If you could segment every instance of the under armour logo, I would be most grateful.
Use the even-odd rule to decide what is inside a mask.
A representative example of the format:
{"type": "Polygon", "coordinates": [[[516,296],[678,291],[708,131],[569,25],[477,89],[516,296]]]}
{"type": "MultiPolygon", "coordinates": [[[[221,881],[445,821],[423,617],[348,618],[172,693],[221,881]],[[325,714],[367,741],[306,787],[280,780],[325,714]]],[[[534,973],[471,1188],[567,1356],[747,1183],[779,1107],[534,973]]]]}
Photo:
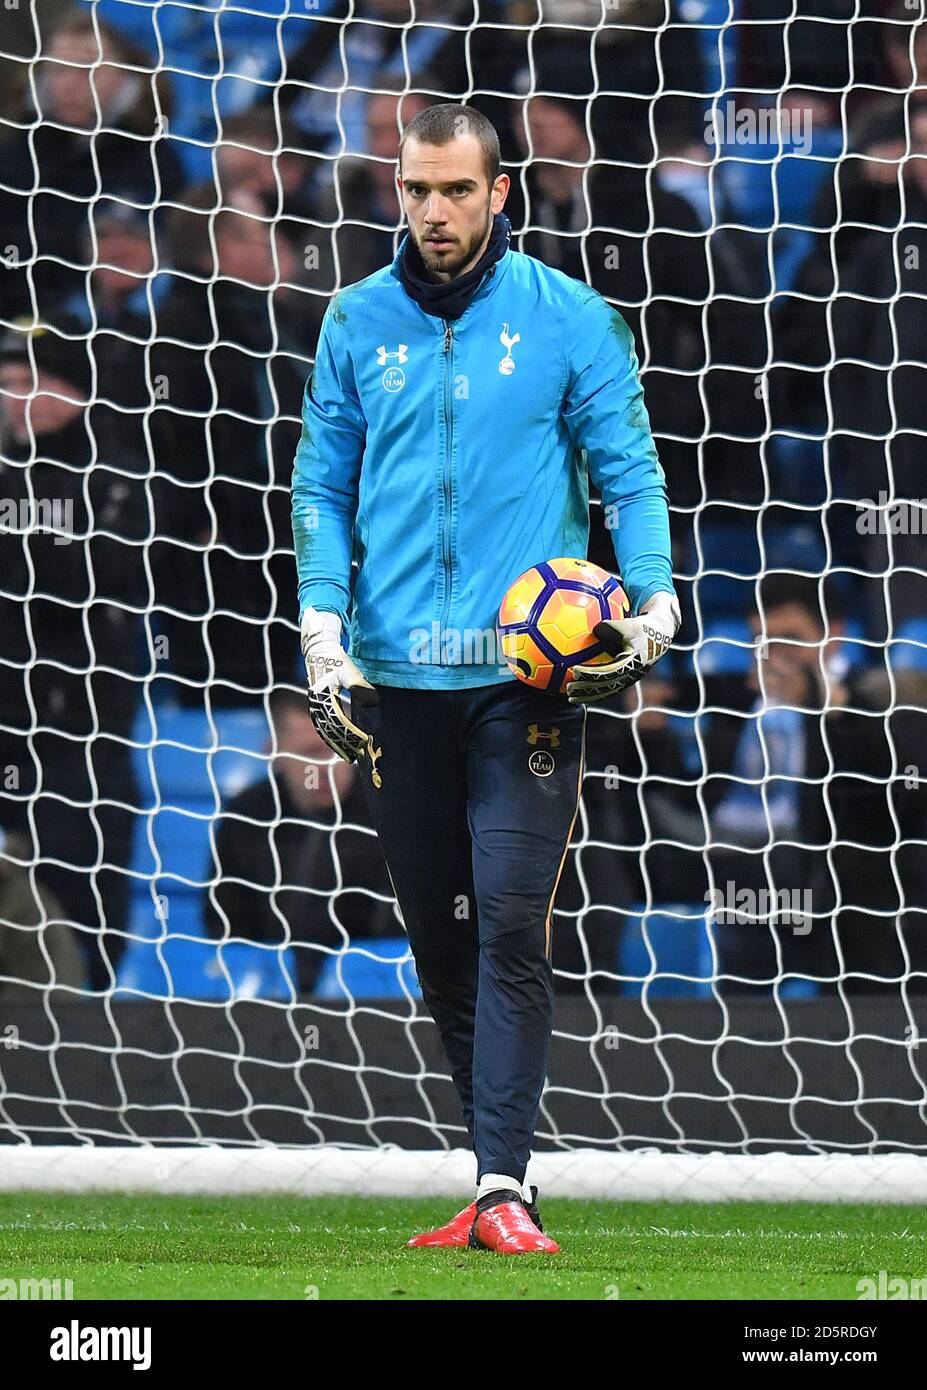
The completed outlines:
{"type": "Polygon", "coordinates": [[[527,740],[529,744],[535,745],[542,740],[546,740],[550,742],[551,747],[559,747],[559,737],[560,731],[558,727],[551,728],[549,732],[540,732],[538,723],[533,723],[528,726],[528,735],[527,740]]]}
{"type": "Polygon", "coordinates": [[[505,375],[510,375],[515,369],[515,363],[511,355],[511,348],[520,341],[520,333],[509,336],[509,323],[504,323],[499,340],[506,349],[506,353],[499,363],[499,372],[505,375]]]}
{"type": "Polygon", "coordinates": [[[404,344],[400,344],[397,351],[393,352],[387,350],[385,345],[380,345],[377,349],[377,363],[381,366],[385,366],[389,360],[395,360],[400,364],[407,362],[408,352],[408,347],[404,344]]]}

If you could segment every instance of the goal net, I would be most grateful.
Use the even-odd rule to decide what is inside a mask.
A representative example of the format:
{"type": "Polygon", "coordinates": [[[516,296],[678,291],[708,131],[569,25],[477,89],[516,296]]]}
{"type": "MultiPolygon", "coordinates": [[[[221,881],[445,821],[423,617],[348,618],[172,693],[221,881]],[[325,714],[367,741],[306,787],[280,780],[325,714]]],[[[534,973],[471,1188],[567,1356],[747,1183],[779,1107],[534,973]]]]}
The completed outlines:
{"type": "MultiPolygon", "coordinates": [[[[553,1189],[580,1195],[924,1200],[927,1150],[927,713],[927,581],[922,463],[927,425],[927,21],[921,1],[765,0],[242,0],[54,0],[5,10],[0,160],[0,1134],[0,1185],[426,1192],[464,1188],[473,1177],[464,1127],[354,770],[331,757],[306,717],[288,493],[305,383],[331,295],[390,262],[404,234],[394,168],[401,129],[429,103],[468,101],[499,129],[514,247],[596,287],[630,324],[670,500],[674,570],[685,621],[675,647],[638,689],[589,713],[584,795],[553,912],[556,1029],[533,1161],[553,1189]]],[[[614,571],[614,518],[593,496],[589,557],[614,571]]]]}

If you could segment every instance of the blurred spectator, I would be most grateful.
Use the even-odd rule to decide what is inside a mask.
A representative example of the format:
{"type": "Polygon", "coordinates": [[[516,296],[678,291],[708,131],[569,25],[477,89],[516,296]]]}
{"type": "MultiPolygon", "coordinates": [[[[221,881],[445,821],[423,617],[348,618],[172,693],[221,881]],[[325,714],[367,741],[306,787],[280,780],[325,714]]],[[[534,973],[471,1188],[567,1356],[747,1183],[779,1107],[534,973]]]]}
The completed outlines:
{"type": "Polygon", "coordinates": [[[40,882],[58,896],[68,919],[80,928],[94,987],[104,987],[121,949],[126,910],[132,815],[137,795],[127,742],[137,705],[142,613],[151,605],[143,546],[153,531],[141,463],[87,403],[92,383],[84,340],[39,328],[8,331],[0,342],[0,386],[3,408],[0,551],[0,764],[6,769],[0,792],[0,823],[28,839],[40,882]]]}
{"type": "Polygon", "coordinates": [[[177,283],[158,316],[160,342],[152,355],[152,373],[161,386],[156,424],[164,513],[154,554],[171,672],[182,680],[175,692],[182,701],[242,704],[257,701],[270,686],[291,677],[297,642],[285,619],[295,619],[289,484],[309,363],[324,302],[293,288],[299,274],[296,251],[285,236],[276,235],[256,196],[240,192],[219,208],[210,185],[188,191],[170,223],[170,242],[177,283]]]}
{"type": "Polygon", "coordinates": [[[157,270],[156,246],[148,215],[123,202],[101,199],[92,206],[92,233],[85,238],[83,253],[87,265],[93,267],[84,286],[64,302],[64,316],[88,335],[88,345],[96,370],[97,417],[109,411],[123,441],[143,456],[149,451],[146,429],[155,384],[149,381],[148,350],[156,331],[156,313],[170,286],[170,275],[157,270]]]}
{"type": "Polygon", "coordinates": [[[686,123],[681,121],[675,123],[667,121],[662,130],[659,147],[659,156],[655,168],[657,183],[661,189],[686,201],[693,210],[698,225],[707,231],[714,223],[726,221],[720,187],[712,185],[711,175],[712,141],[705,136],[713,133],[709,124],[695,137],[686,123]]]}
{"type": "Polygon", "coordinates": [[[917,0],[913,4],[906,0],[893,0],[887,7],[879,23],[865,25],[870,34],[874,31],[879,41],[876,68],[872,81],[874,90],[864,90],[855,94],[856,100],[890,107],[909,124],[918,107],[922,109],[927,99],[927,18],[917,0]],[[883,95],[886,88],[891,96],[883,95]]]}
{"type": "Polygon", "coordinates": [[[22,862],[28,853],[26,845],[9,836],[0,828],[0,1000],[35,999],[38,989],[51,986],[82,987],[85,973],[83,959],[73,931],[63,918],[63,912],[53,894],[39,884],[34,884],[22,862]]]}
{"type": "MultiPolygon", "coordinates": [[[[757,668],[748,681],[758,693],[751,713],[740,721],[742,729],[729,775],[722,768],[717,777],[726,788],[712,815],[710,860],[715,888],[728,901],[744,890],[756,895],[788,893],[803,918],[807,892],[811,903],[808,921],[780,923],[754,908],[760,920],[740,922],[719,919],[716,931],[720,973],[741,978],[722,982],[721,989],[738,991],[749,987],[746,981],[769,983],[781,970],[818,978],[824,972],[825,944],[834,894],[824,853],[830,840],[824,786],[829,771],[820,711],[837,694],[829,684],[822,645],[826,633],[816,582],[789,575],[769,575],[761,583],[761,612],[753,618],[753,631],[759,644],[757,668]]],[[[830,631],[840,630],[830,614],[830,631]]]]}
{"type": "MultiPolygon", "coordinates": [[[[520,248],[573,277],[589,283],[618,307],[635,336],[647,406],[672,500],[678,508],[694,504],[701,496],[696,444],[705,427],[697,372],[705,363],[703,304],[708,295],[708,276],[702,227],[689,203],[667,191],[646,169],[590,161],[590,145],[585,126],[586,102],[569,97],[528,97],[516,127],[523,157],[530,159],[525,179],[529,198],[525,213],[517,213],[518,181],[506,205],[514,224],[527,226],[520,248]]],[[[615,556],[609,540],[606,566],[611,567],[615,556]]],[[[682,514],[674,513],[676,530],[682,514]]]]}
{"type": "Polygon", "coordinates": [[[884,669],[863,670],[848,689],[845,702],[826,714],[824,733],[835,767],[826,792],[835,830],[829,856],[839,891],[829,940],[826,973],[849,993],[895,993],[902,987],[905,991],[927,992],[927,821],[923,771],[927,737],[927,668],[896,671],[891,681],[884,669]]]}
{"type": "Polygon", "coordinates": [[[834,294],[844,286],[847,274],[874,234],[897,228],[902,217],[903,177],[907,169],[907,152],[911,136],[904,112],[889,102],[873,105],[849,134],[847,156],[837,164],[835,178],[824,184],[811,220],[817,230],[792,292],[778,297],[775,306],[777,360],[790,365],[775,372],[777,414],[784,427],[822,433],[828,416],[823,367],[829,363],[831,306],[834,294]]]}
{"type": "MultiPolygon", "coordinates": [[[[852,98],[863,95],[867,86],[879,81],[879,26],[874,21],[874,6],[860,7],[855,0],[803,0],[799,8],[789,0],[738,0],[736,15],[739,46],[736,83],[742,94],[762,104],[787,96],[813,112],[815,124],[840,124],[848,87],[852,98]]],[[[910,21],[910,8],[904,13],[910,21]]]]}
{"type": "Polygon", "coordinates": [[[246,111],[279,88],[290,59],[305,44],[326,44],[338,26],[326,23],[323,16],[348,13],[344,0],[314,0],[299,8],[287,0],[254,0],[246,5],[207,3],[203,5],[140,3],[135,0],[79,0],[144,51],[150,62],[164,65],[176,109],[171,125],[172,135],[177,136],[186,178],[194,181],[212,176],[212,147],[219,141],[221,123],[246,111]]]}
{"type": "Polygon", "coordinates": [[[311,160],[300,150],[301,136],[289,121],[283,120],[279,125],[274,111],[267,107],[258,107],[223,121],[222,138],[216,148],[216,165],[219,189],[226,195],[244,191],[259,198],[268,216],[313,221],[314,203],[310,188],[316,160],[311,160]]]}
{"type": "Polygon", "coordinates": [[[432,104],[433,99],[421,92],[401,93],[392,89],[371,94],[367,109],[367,159],[352,161],[347,166],[365,175],[369,192],[369,207],[374,219],[389,229],[403,223],[404,215],[396,182],[400,134],[418,114],[432,104]]]}
{"type": "Polygon", "coordinates": [[[154,240],[147,215],[124,202],[102,199],[95,202],[83,249],[89,271],[89,296],[84,288],[67,301],[65,308],[98,335],[107,329],[119,328],[120,335],[140,324],[147,339],[151,337],[152,318],[149,291],[156,264],[154,240]]]}
{"type": "Polygon", "coordinates": [[[380,848],[370,822],[356,766],[334,760],[309,719],[304,696],[290,689],[279,689],[270,699],[275,752],[272,775],[245,789],[224,807],[215,840],[217,879],[207,895],[206,923],[209,934],[219,939],[230,937],[294,945],[301,993],[310,992],[329,951],[354,940],[402,935],[393,911],[391,886],[380,848]]]}
{"type": "Polygon", "coordinates": [[[98,42],[92,14],[77,12],[68,16],[54,32],[43,60],[37,64],[35,82],[36,109],[27,108],[20,113],[21,128],[0,149],[0,219],[5,247],[15,247],[15,263],[1,281],[0,309],[6,319],[28,312],[46,318],[60,310],[62,298],[80,289],[83,278],[79,254],[88,237],[91,202],[103,193],[147,209],[176,195],[182,179],[174,151],[159,137],[162,116],[170,113],[161,77],[144,71],[147,59],[119,34],[101,22],[98,42]]]}
{"type": "Polygon", "coordinates": [[[558,994],[579,991],[614,995],[621,934],[630,912],[641,902],[700,902],[708,883],[702,853],[706,840],[704,821],[699,805],[697,779],[687,767],[678,730],[667,712],[678,704],[677,689],[670,676],[659,673],[617,699],[599,704],[591,713],[587,729],[586,767],[580,814],[554,903],[553,959],[558,994]]]}
{"type": "Polygon", "coordinates": [[[624,710],[633,717],[620,721],[624,732],[623,746],[613,750],[612,762],[624,785],[625,819],[629,832],[625,841],[639,865],[640,882],[638,900],[702,901],[708,884],[703,854],[707,839],[705,818],[701,808],[697,774],[687,765],[682,738],[682,720],[674,720],[669,711],[680,709],[681,701],[671,662],[666,662],[656,672],[624,695],[624,710]]]}
{"type": "Polygon", "coordinates": [[[915,155],[907,162],[901,228],[873,230],[845,270],[831,308],[834,361],[829,376],[831,446],[838,496],[852,498],[853,531],[848,533],[845,563],[858,563],[869,577],[865,599],[871,636],[882,638],[908,620],[927,613],[923,444],[927,423],[927,339],[924,332],[924,305],[927,294],[927,114],[925,110],[914,119],[915,155]]]}
{"type": "Polygon", "coordinates": [[[465,25],[474,21],[473,0],[455,0],[442,4],[432,0],[368,0],[336,0],[332,10],[344,23],[327,23],[311,34],[287,64],[287,80],[273,98],[301,130],[309,148],[332,156],[367,153],[368,102],[383,77],[414,77],[436,60],[452,26],[465,25]]]}
{"type": "MultiPolygon", "coordinates": [[[[22,107],[28,87],[31,64],[42,50],[47,48],[48,36],[57,28],[63,16],[72,10],[73,0],[43,0],[41,7],[17,5],[5,10],[3,51],[0,55],[0,121],[15,120],[22,107]]],[[[1,133],[4,138],[7,132],[4,128],[1,133]]]]}
{"type": "MultiPolygon", "coordinates": [[[[431,98],[420,92],[379,91],[370,95],[367,105],[367,155],[341,159],[337,165],[338,188],[329,187],[323,201],[334,230],[341,284],[354,283],[391,262],[405,229],[405,220],[396,183],[399,140],[401,132],[417,114],[431,104],[431,98]]],[[[383,85],[389,79],[377,77],[378,85],[383,85]]]]}
{"type": "MultiPolygon", "coordinates": [[[[647,165],[655,156],[654,131],[658,140],[668,111],[678,121],[682,112],[694,138],[701,132],[703,103],[708,91],[698,31],[693,24],[683,22],[676,0],[624,0],[620,7],[601,5],[600,0],[536,0],[538,26],[530,34],[528,55],[534,66],[547,74],[531,89],[548,94],[596,95],[590,113],[596,158],[647,165]]],[[[524,5],[522,22],[535,25],[534,5],[524,5]]]]}
{"type": "MultiPolygon", "coordinates": [[[[289,122],[283,121],[281,153],[273,153],[278,147],[276,115],[262,107],[227,122],[217,156],[219,183],[226,198],[241,191],[259,198],[267,215],[275,219],[276,231],[302,250],[305,269],[300,273],[300,285],[315,296],[331,296],[338,288],[358,281],[389,262],[395,253],[392,229],[403,219],[394,183],[399,135],[396,119],[399,96],[375,92],[368,100],[370,157],[345,157],[339,160],[310,159],[296,151],[304,138],[289,122]]],[[[413,93],[401,98],[405,124],[428,103],[424,95],[413,93]]],[[[326,305],[319,301],[319,315],[326,305]]]]}
{"type": "Polygon", "coordinates": [[[238,195],[257,200],[272,226],[274,239],[281,256],[281,277],[292,281],[298,288],[308,340],[304,346],[308,353],[313,351],[328,298],[346,281],[337,279],[335,237],[344,238],[344,230],[333,226],[338,220],[338,208],[326,204],[313,177],[313,163],[298,148],[303,138],[291,123],[283,119],[279,139],[276,114],[268,108],[256,108],[224,122],[222,143],[217,147],[218,184],[225,204],[233,206],[238,195]],[[290,249],[298,259],[291,265],[290,249]]]}
{"type": "MultiPolygon", "coordinates": [[[[653,169],[590,160],[591,148],[585,122],[587,103],[573,95],[528,97],[517,129],[523,156],[530,160],[526,177],[528,203],[524,214],[518,214],[518,182],[506,205],[515,225],[527,225],[521,249],[592,285],[617,305],[635,334],[649,413],[674,506],[674,543],[681,556],[688,543],[692,509],[706,499],[758,502],[765,494],[763,463],[754,443],[766,425],[765,407],[755,383],[769,356],[764,301],[769,285],[764,235],[725,225],[726,211],[715,188],[713,219],[708,150],[701,130],[694,138],[677,110],[677,124],[665,126],[667,155],[653,169]]],[[[563,64],[539,73],[538,87],[582,87],[582,73],[563,64]]]]}
{"type": "MultiPolygon", "coordinates": [[[[539,95],[526,98],[515,130],[521,157],[527,161],[524,251],[613,297],[636,318],[646,294],[644,235],[653,227],[668,224],[658,205],[652,220],[647,204],[646,171],[594,161],[585,122],[589,102],[577,96],[539,95]]],[[[522,221],[516,214],[514,227],[522,221]]],[[[518,194],[511,199],[514,209],[518,194]]]]}
{"type": "Polygon", "coordinates": [[[828,611],[828,642],[815,580],[772,574],[761,582],[762,621],[757,615],[753,629],[761,642],[754,686],[761,691],[739,739],[727,791],[712,813],[710,858],[716,889],[786,892],[803,922],[721,922],[716,929],[721,973],[739,978],[722,982],[722,990],[738,991],[768,984],[781,972],[811,978],[825,987],[868,993],[905,974],[905,951],[917,975],[910,987],[927,989],[927,878],[917,847],[927,825],[917,769],[902,764],[927,746],[924,672],[911,671],[896,679],[897,701],[891,702],[888,677],[868,670],[838,683],[840,622],[828,611]]]}
{"type": "MultiPolygon", "coordinates": [[[[499,137],[503,171],[511,172],[504,167],[519,156],[513,139],[513,123],[522,99],[517,90],[517,76],[527,67],[531,32],[529,28],[536,16],[518,13],[521,7],[506,0],[480,0],[477,20],[475,0],[471,0],[471,5],[460,10],[455,27],[449,27],[439,48],[427,62],[410,71],[411,85],[432,93],[434,102],[464,101],[475,106],[492,121],[499,137]]],[[[408,86],[403,71],[383,71],[377,77],[377,87],[408,86]]]]}

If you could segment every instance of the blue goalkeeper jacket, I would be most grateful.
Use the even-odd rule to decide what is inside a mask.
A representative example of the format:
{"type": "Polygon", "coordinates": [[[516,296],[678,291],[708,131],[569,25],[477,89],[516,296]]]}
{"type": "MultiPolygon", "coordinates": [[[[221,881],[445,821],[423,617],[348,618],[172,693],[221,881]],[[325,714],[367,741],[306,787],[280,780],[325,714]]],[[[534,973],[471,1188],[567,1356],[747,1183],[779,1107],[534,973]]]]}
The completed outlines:
{"type": "Polygon", "coordinates": [[[510,248],[488,271],[464,313],[452,322],[427,314],[407,295],[398,274],[404,242],[392,264],[334,296],[323,322],[315,365],[305,392],[302,435],[295,458],[292,501],[300,615],[307,606],[339,613],[350,632],[350,654],[371,683],[425,689],[474,687],[516,678],[500,661],[494,635],[500,601],[514,579],[540,561],[560,556],[586,557],[589,531],[589,477],[601,493],[621,575],[635,611],[657,590],[673,592],[666,491],[645,408],[632,335],[624,320],[594,289],[510,248]]]}

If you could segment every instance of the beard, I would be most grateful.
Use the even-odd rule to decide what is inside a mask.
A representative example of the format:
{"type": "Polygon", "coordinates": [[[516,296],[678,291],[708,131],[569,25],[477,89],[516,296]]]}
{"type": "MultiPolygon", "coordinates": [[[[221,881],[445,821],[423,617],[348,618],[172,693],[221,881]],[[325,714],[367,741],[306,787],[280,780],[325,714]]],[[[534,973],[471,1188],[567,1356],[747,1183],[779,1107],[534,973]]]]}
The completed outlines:
{"type": "Polygon", "coordinates": [[[454,278],[473,260],[480,248],[487,239],[493,220],[492,214],[488,210],[485,225],[464,243],[454,240],[452,245],[446,250],[436,251],[430,247],[424,236],[420,237],[413,232],[413,238],[426,270],[431,274],[442,273],[454,278]]]}

